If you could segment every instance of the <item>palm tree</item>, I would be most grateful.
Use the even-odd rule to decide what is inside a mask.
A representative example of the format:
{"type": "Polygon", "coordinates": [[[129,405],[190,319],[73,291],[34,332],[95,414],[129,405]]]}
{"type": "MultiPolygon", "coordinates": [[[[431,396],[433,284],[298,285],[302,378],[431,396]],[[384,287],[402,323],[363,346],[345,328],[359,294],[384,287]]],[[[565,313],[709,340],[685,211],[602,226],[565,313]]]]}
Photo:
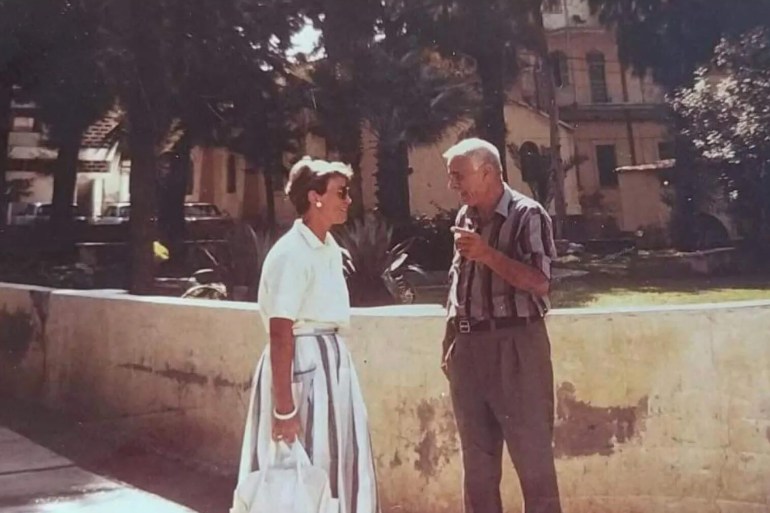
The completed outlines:
{"type": "Polygon", "coordinates": [[[362,192],[359,172],[361,155],[362,112],[356,73],[361,66],[361,61],[367,59],[369,50],[373,46],[378,23],[382,16],[383,3],[379,0],[317,0],[306,12],[322,30],[321,43],[326,55],[326,60],[316,67],[314,80],[325,83],[327,102],[316,111],[329,148],[337,151],[341,160],[351,165],[355,173],[351,189],[353,198],[352,215],[359,218],[363,213],[362,192]]]}
{"type": "MultiPolygon", "coordinates": [[[[400,23],[411,36],[426,46],[435,48],[448,58],[463,54],[473,60],[480,84],[482,99],[482,105],[475,124],[478,134],[493,143],[500,152],[501,156],[506,154],[506,127],[504,115],[507,88],[519,73],[518,54],[521,25],[528,23],[529,4],[523,0],[422,0],[407,2],[400,0],[393,0],[400,12],[400,23]]],[[[507,181],[507,173],[503,159],[504,175],[507,181]]]]}
{"type": "Polygon", "coordinates": [[[461,62],[442,59],[435,52],[414,50],[401,53],[386,38],[385,42],[373,51],[362,86],[366,92],[363,103],[363,115],[377,138],[377,195],[379,208],[385,216],[394,222],[404,222],[409,220],[409,150],[416,146],[434,144],[440,141],[448,129],[474,114],[479,104],[475,77],[469,68],[461,62]]]}
{"type": "Polygon", "coordinates": [[[63,4],[55,0],[40,0],[34,3],[38,20],[47,16],[48,29],[41,36],[46,50],[37,67],[37,78],[33,87],[29,88],[29,93],[38,107],[41,119],[49,129],[49,143],[59,149],[54,169],[54,184],[51,221],[54,234],[67,240],[71,234],[73,215],[72,205],[75,192],[81,137],[88,127],[103,116],[114,102],[98,59],[99,49],[96,37],[98,20],[83,2],[70,2],[63,4]]]}
{"type": "MultiPolygon", "coordinates": [[[[129,151],[132,164],[130,188],[131,200],[132,292],[151,291],[153,278],[152,241],[157,237],[153,217],[158,207],[156,188],[160,154],[164,149],[184,158],[171,160],[168,177],[177,177],[189,167],[186,149],[195,144],[226,143],[234,138],[232,120],[241,118],[246,95],[263,96],[266,79],[254,80],[254,77],[274,77],[285,67],[285,54],[292,32],[299,28],[299,10],[290,2],[277,2],[268,6],[255,0],[162,0],[151,2],[140,0],[120,0],[102,8],[107,58],[113,85],[121,104],[125,109],[129,151]],[[184,135],[169,147],[168,138],[176,125],[184,135]]],[[[179,217],[184,194],[179,190],[185,182],[183,178],[172,180],[168,198],[173,204],[167,215],[179,217]]]]}

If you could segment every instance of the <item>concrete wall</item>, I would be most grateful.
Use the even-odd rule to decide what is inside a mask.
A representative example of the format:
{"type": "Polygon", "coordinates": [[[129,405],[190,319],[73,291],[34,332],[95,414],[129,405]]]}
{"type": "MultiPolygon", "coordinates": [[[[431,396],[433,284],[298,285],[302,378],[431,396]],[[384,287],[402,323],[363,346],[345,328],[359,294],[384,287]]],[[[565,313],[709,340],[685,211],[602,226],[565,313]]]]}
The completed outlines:
{"type": "MultiPolygon", "coordinates": [[[[556,311],[549,319],[557,391],[557,421],[555,443],[561,491],[566,513],[733,513],[767,513],[770,506],[770,343],[766,334],[770,319],[770,302],[655,309],[600,311],[556,311]]],[[[102,423],[104,430],[144,439],[193,460],[209,463],[231,472],[235,470],[252,369],[265,341],[255,305],[130,297],[119,294],[44,290],[2,285],[0,289],[0,381],[3,390],[81,415],[86,421],[102,423]],[[16,358],[9,358],[9,332],[16,333],[16,358]]],[[[446,383],[438,367],[443,312],[437,305],[357,310],[349,339],[367,400],[385,513],[453,513],[460,510],[459,448],[446,383]]],[[[507,461],[502,493],[509,511],[517,511],[520,503],[517,483],[507,461]]]]}
{"type": "Polygon", "coordinates": [[[631,232],[643,228],[653,227],[667,231],[671,215],[671,208],[662,201],[663,185],[657,171],[643,171],[624,171],[618,175],[621,199],[623,224],[620,229],[631,232]]]}

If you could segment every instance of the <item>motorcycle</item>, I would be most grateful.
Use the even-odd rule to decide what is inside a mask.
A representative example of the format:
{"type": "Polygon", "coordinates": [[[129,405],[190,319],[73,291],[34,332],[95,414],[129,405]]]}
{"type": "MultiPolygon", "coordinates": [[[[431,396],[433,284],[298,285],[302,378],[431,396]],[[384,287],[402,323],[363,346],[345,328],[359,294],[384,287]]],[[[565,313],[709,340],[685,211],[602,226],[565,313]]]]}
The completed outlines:
{"type": "Polygon", "coordinates": [[[228,299],[228,289],[221,273],[227,270],[224,267],[208,249],[201,247],[201,251],[212,265],[214,268],[203,268],[193,273],[189,280],[189,285],[181,297],[186,298],[208,299],[215,300],[224,300],[228,299]]]}

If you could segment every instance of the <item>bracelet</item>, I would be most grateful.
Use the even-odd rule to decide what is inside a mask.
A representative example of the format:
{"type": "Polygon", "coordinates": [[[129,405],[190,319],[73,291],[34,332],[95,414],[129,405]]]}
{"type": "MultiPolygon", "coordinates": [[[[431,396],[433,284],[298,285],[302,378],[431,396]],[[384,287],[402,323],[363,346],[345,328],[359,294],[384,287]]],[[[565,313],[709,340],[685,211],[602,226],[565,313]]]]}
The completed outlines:
{"type": "Polygon", "coordinates": [[[297,414],[298,410],[296,406],[295,405],[293,409],[290,413],[284,414],[280,414],[275,408],[273,411],[273,417],[278,420],[282,420],[283,421],[291,419],[297,414]]]}

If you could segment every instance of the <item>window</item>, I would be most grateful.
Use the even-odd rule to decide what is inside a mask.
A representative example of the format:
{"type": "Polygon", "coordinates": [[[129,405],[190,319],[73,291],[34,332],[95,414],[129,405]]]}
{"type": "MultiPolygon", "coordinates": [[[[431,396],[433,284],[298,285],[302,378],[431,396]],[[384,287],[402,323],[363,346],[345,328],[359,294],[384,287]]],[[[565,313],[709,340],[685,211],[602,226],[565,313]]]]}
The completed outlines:
{"type": "Polygon", "coordinates": [[[8,161],[8,171],[22,171],[39,173],[44,174],[48,174],[54,171],[55,160],[37,159],[19,159],[9,158],[8,161]]]}
{"type": "Polygon", "coordinates": [[[591,99],[593,103],[609,103],[609,98],[607,88],[606,79],[605,58],[603,54],[599,52],[590,52],[587,56],[587,61],[591,95],[591,99]]]}
{"type": "Polygon", "coordinates": [[[35,118],[27,116],[17,116],[13,118],[11,131],[20,132],[31,132],[35,130],[35,118]]]}
{"type": "Polygon", "coordinates": [[[675,152],[674,143],[670,141],[664,141],[658,143],[658,160],[667,160],[675,158],[675,152]]]}
{"type": "Polygon", "coordinates": [[[236,160],[234,155],[229,155],[227,163],[227,193],[230,194],[236,193],[237,189],[237,173],[236,160]]]}
{"type": "Polygon", "coordinates": [[[194,194],[195,178],[195,173],[194,166],[188,162],[185,172],[187,173],[186,180],[186,195],[188,196],[194,194]]]}
{"type": "Polygon", "coordinates": [[[555,87],[562,87],[569,84],[569,69],[567,56],[563,52],[557,51],[551,53],[549,57],[551,69],[553,76],[555,87]]]}
{"type": "Polygon", "coordinates": [[[538,148],[536,144],[530,141],[527,141],[522,144],[519,150],[520,162],[523,181],[527,183],[536,182],[543,176],[543,162],[538,148]]]}
{"type": "Polygon", "coordinates": [[[196,218],[219,217],[222,215],[218,208],[214,204],[198,203],[189,203],[184,205],[184,215],[188,218],[196,218]]]}
{"type": "Polygon", "coordinates": [[[599,176],[600,185],[603,187],[614,187],[618,185],[618,179],[616,171],[617,165],[616,149],[615,145],[596,145],[596,159],[599,176]]]}
{"type": "Polygon", "coordinates": [[[559,14],[563,13],[563,0],[546,0],[543,4],[543,12],[550,14],[559,14]]]}

